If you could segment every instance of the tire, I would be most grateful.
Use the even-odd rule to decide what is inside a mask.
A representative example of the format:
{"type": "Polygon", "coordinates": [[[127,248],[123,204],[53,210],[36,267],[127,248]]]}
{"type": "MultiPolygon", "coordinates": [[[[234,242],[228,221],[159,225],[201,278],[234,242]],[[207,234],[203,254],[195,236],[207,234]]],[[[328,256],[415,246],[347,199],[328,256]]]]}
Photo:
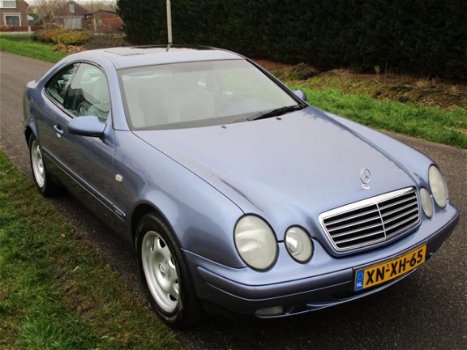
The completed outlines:
{"type": "Polygon", "coordinates": [[[161,319],[172,328],[185,328],[196,324],[203,319],[204,314],[194,290],[191,277],[182,253],[172,231],[164,221],[153,213],[144,215],[137,228],[137,255],[141,281],[151,305],[161,319]]]}
{"type": "Polygon", "coordinates": [[[36,188],[45,196],[52,196],[57,194],[61,192],[61,187],[57,185],[48,173],[43,157],[42,153],[41,148],[35,137],[32,134],[29,139],[29,146],[30,164],[33,176],[33,178],[36,188]]]}

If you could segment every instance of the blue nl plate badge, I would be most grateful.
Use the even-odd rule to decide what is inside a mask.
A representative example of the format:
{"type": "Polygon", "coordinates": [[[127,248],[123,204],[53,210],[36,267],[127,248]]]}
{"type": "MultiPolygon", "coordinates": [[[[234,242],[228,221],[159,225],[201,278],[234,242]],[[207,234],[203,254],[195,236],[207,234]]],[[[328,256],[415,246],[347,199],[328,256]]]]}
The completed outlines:
{"type": "Polygon", "coordinates": [[[363,289],[364,274],[364,270],[361,270],[356,273],[355,284],[355,291],[358,291],[363,289]]]}

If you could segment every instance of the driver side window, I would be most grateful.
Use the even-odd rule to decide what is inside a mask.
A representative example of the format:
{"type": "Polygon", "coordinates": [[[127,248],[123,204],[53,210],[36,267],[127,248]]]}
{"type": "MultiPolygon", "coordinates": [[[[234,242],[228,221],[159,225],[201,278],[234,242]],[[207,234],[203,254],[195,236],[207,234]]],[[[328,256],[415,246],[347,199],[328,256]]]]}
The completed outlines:
{"type": "Polygon", "coordinates": [[[75,117],[92,115],[96,116],[103,121],[107,120],[110,110],[110,98],[109,87],[105,75],[98,67],[84,63],[68,67],[50,80],[46,87],[47,93],[69,113],[75,117]]]}
{"type": "Polygon", "coordinates": [[[81,63],[70,86],[70,90],[76,95],[76,100],[73,105],[72,113],[77,116],[93,115],[102,120],[106,120],[110,110],[110,99],[109,88],[105,74],[97,67],[89,64],[81,63]]]}
{"type": "Polygon", "coordinates": [[[63,105],[67,92],[69,86],[75,70],[78,65],[71,65],[63,70],[52,78],[46,85],[46,93],[55,101],[59,103],[57,104],[63,105]]]}

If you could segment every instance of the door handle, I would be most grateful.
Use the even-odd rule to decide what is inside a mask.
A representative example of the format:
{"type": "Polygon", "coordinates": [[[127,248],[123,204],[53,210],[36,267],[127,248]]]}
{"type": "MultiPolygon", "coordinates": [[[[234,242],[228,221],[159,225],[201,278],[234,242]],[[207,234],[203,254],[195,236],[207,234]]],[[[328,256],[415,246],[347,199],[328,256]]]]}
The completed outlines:
{"type": "Polygon", "coordinates": [[[56,123],[53,127],[57,134],[56,134],[59,139],[64,132],[61,126],[62,125],[57,124],[56,123]]]}

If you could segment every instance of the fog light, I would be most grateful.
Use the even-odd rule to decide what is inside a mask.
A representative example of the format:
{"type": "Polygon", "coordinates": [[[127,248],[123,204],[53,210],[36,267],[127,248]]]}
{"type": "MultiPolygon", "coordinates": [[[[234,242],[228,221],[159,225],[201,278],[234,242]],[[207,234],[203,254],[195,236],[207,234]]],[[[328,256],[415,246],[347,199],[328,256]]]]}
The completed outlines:
{"type": "Polygon", "coordinates": [[[283,313],[283,307],[281,306],[275,306],[273,307],[265,308],[257,310],[255,314],[256,316],[260,317],[275,316],[283,313]]]}

